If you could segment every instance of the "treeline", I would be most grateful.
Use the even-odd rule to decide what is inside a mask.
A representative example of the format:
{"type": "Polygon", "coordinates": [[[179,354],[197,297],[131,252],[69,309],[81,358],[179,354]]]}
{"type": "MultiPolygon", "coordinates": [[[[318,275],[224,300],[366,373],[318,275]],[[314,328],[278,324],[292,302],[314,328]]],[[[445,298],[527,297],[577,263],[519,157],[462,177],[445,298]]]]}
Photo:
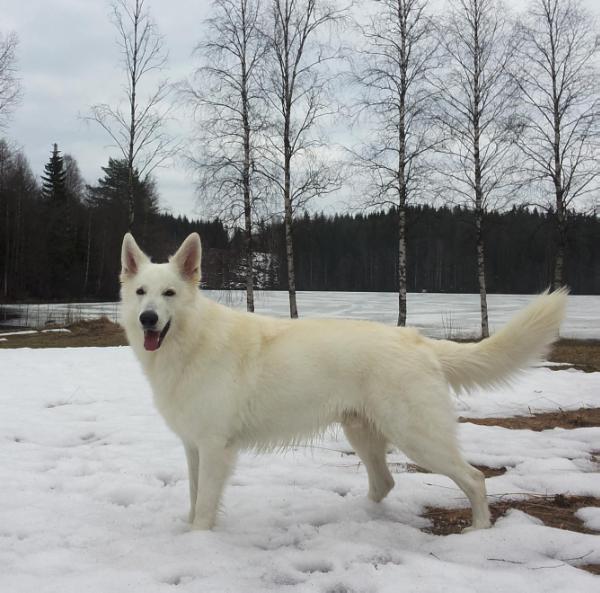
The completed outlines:
{"type": "Polygon", "coordinates": [[[228,233],[221,222],[194,222],[160,213],[157,193],[151,177],[141,180],[137,172],[133,179],[136,222],[128,229],[129,194],[128,187],[128,170],[126,162],[112,159],[102,168],[103,176],[93,185],[85,185],[74,158],[68,155],[62,156],[56,144],[43,175],[41,188],[23,153],[13,148],[0,139],[0,299],[6,302],[18,300],[71,301],[95,299],[112,301],[118,297],[118,276],[120,269],[120,249],[124,233],[131,229],[141,246],[158,259],[165,259],[190,232],[197,231],[202,235],[208,256],[218,262],[208,270],[209,284],[222,285],[223,281],[212,276],[227,277],[222,271],[229,269],[229,262],[221,254],[227,254],[229,245],[228,233]]]}
{"type": "MultiPolygon", "coordinates": [[[[298,290],[377,291],[398,291],[398,211],[393,209],[369,214],[306,215],[295,222],[296,264],[298,290]]],[[[476,231],[473,212],[463,207],[439,208],[424,205],[409,207],[407,286],[409,292],[433,292],[478,293],[476,255],[472,247],[476,231]]],[[[548,287],[552,280],[556,231],[552,214],[522,207],[514,207],[505,213],[491,212],[484,217],[487,260],[486,281],[490,291],[496,293],[536,293],[548,287]]],[[[567,283],[575,294],[600,294],[600,222],[597,217],[569,213],[567,283]]],[[[273,249],[276,261],[285,266],[284,232],[280,222],[262,228],[258,234],[256,250],[273,249]]],[[[285,274],[282,270],[274,288],[286,289],[285,274]]]]}
{"type": "MultiPolygon", "coordinates": [[[[6,302],[20,300],[50,301],[117,300],[121,240],[128,227],[129,196],[127,163],[111,158],[95,185],[85,185],[74,158],[54,147],[39,185],[23,154],[0,140],[0,299],[6,302]]],[[[398,282],[398,210],[393,209],[365,214],[305,215],[294,220],[295,258],[298,290],[397,291],[398,282]]],[[[409,291],[476,292],[476,258],[472,248],[476,230],[472,210],[460,207],[438,208],[425,205],[409,207],[407,287],[409,291]]],[[[160,212],[157,192],[151,178],[142,181],[137,174],[134,178],[135,221],[131,230],[142,247],[158,261],[166,259],[190,232],[199,232],[203,241],[203,286],[217,289],[244,288],[246,276],[244,245],[245,239],[241,231],[230,232],[221,221],[194,221],[160,212]]],[[[487,282],[492,292],[527,293],[539,291],[551,282],[555,229],[552,214],[516,207],[504,213],[492,212],[484,217],[486,249],[488,255],[487,282]]],[[[596,217],[573,213],[569,215],[568,283],[575,293],[600,293],[600,222],[596,217]]],[[[277,219],[258,223],[252,238],[257,289],[287,289],[285,232],[283,222],[277,219]]]]}

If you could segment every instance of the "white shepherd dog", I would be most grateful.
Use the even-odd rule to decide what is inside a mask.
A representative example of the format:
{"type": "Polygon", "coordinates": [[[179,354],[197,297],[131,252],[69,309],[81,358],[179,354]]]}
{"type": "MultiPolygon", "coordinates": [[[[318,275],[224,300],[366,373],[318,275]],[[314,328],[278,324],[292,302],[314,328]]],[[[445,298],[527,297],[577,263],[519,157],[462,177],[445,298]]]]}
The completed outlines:
{"type": "Polygon", "coordinates": [[[498,385],[543,355],[556,337],[566,308],[566,290],[541,295],[499,332],[478,344],[427,339],[416,331],[367,321],[304,319],[278,319],[232,310],[203,297],[198,288],[200,278],[201,244],[198,234],[191,234],[168,263],[153,264],[128,233],[122,244],[122,322],[129,341],[152,385],[155,403],[169,426],[182,440],[187,457],[191,506],[189,519],[195,529],[210,529],[214,526],[221,495],[240,448],[271,449],[317,435],[334,422],[341,423],[347,437],[367,469],[370,500],[381,501],[395,485],[385,460],[389,443],[397,447],[423,468],[449,476],[469,498],[473,510],[472,530],[491,526],[483,474],[465,461],[457,445],[455,413],[449,391],[498,385]]]}

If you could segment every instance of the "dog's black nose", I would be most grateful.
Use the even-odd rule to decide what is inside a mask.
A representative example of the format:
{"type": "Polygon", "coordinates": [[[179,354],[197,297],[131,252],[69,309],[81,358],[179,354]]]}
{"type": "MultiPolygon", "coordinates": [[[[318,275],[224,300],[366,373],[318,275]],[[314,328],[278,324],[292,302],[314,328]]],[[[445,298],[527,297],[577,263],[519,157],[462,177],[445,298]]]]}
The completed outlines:
{"type": "Polygon", "coordinates": [[[158,321],[158,316],[156,312],[151,310],[148,310],[141,313],[139,318],[140,322],[145,329],[149,329],[154,327],[158,321]]]}

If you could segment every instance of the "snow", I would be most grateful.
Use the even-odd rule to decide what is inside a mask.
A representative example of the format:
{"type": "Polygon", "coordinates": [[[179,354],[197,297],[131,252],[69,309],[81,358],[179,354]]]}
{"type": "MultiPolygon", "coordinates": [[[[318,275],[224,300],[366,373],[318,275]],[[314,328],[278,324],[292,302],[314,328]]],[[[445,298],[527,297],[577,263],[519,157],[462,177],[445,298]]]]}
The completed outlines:
{"type": "Polygon", "coordinates": [[[587,407],[598,407],[599,400],[599,373],[586,373],[571,369],[556,371],[544,366],[531,369],[513,381],[511,386],[484,392],[476,390],[468,394],[458,394],[457,408],[462,416],[481,417],[523,416],[535,413],[562,410],[574,410],[587,407]]]}
{"type": "MultiPolygon", "coordinates": [[[[340,431],[334,431],[317,444],[272,454],[243,454],[226,490],[222,514],[214,532],[193,532],[187,528],[187,479],[183,449],[152,406],[150,390],[129,347],[0,350],[0,484],[0,591],[15,593],[68,593],[122,591],[146,593],[179,591],[200,592],[381,593],[446,591],[453,592],[597,592],[599,578],[574,567],[582,563],[600,563],[600,537],[550,528],[518,510],[511,511],[490,530],[440,537],[421,531],[429,522],[419,515],[427,505],[466,506],[464,495],[444,476],[406,472],[407,458],[396,452],[389,455],[397,488],[379,505],[366,500],[367,477],[340,431]]],[[[592,454],[600,444],[600,428],[558,429],[537,432],[461,424],[458,431],[467,459],[494,467],[509,466],[506,474],[488,479],[489,498],[554,493],[600,496],[600,478],[592,454]]],[[[460,414],[470,416],[507,415],[535,410],[600,406],[600,374],[537,368],[523,375],[513,388],[464,396],[457,402],[460,414]]],[[[599,510],[589,507],[578,512],[591,529],[600,526],[599,510]]]]}
{"type": "MultiPolygon", "coordinates": [[[[407,297],[408,318],[407,323],[434,337],[465,337],[480,335],[479,294],[455,294],[409,293],[407,297]]],[[[370,319],[390,324],[396,324],[398,312],[398,297],[396,293],[360,292],[309,292],[301,291],[297,293],[300,316],[370,319]]],[[[65,304],[21,305],[5,305],[13,313],[18,313],[22,317],[1,321],[5,324],[24,325],[39,328],[49,323],[61,323],[104,316],[116,321],[118,316],[118,303],[69,303],[65,304]]],[[[568,303],[567,317],[561,331],[562,337],[600,338],[600,295],[570,295],[568,303]]],[[[498,329],[515,313],[531,301],[536,295],[511,295],[489,294],[488,299],[490,330],[498,329]]],[[[284,317],[290,316],[287,291],[256,291],[256,312],[284,317]]],[[[222,291],[204,290],[204,295],[237,308],[245,308],[245,294],[241,291],[222,291]]]]}
{"type": "Polygon", "coordinates": [[[588,507],[582,508],[577,512],[577,517],[583,521],[585,526],[589,529],[600,531],[600,508],[596,507],[588,507]]]}
{"type": "Polygon", "coordinates": [[[4,333],[0,333],[0,336],[4,337],[8,336],[8,337],[12,336],[21,335],[29,335],[39,333],[35,330],[25,330],[23,331],[16,331],[4,333]]]}

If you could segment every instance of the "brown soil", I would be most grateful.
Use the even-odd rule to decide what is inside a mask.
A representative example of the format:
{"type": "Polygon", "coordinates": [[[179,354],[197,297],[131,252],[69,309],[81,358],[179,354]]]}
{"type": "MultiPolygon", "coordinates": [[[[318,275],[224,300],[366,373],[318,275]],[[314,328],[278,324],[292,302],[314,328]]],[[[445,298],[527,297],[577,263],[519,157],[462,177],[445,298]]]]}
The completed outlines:
{"type": "Polygon", "coordinates": [[[87,321],[81,321],[68,326],[70,333],[62,333],[58,332],[44,333],[39,332],[35,334],[8,336],[6,341],[0,341],[0,348],[51,348],[97,346],[117,346],[128,345],[124,333],[120,326],[106,318],[101,318],[87,321]]]}
{"type": "Polygon", "coordinates": [[[481,425],[490,426],[499,426],[511,429],[527,429],[535,431],[540,431],[557,427],[568,429],[586,427],[596,427],[600,426],[600,408],[579,408],[581,409],[570,411],[562,411],[534,414],[527,416],[492,418],[460,418],[460,422],[468,422],[481,425]]]}

